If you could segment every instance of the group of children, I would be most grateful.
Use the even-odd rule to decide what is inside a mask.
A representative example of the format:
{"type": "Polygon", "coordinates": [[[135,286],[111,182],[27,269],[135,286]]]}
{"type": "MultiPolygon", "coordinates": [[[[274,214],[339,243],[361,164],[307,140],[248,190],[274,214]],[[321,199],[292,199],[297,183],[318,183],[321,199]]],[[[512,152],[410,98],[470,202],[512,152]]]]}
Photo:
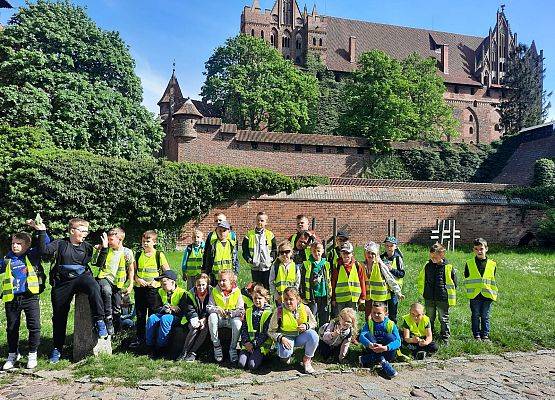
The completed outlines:
{"type": "MultiPolygon", "coordinates": [[[[35,246],[31,246],[31,236],[21,232],[13,235],[11,250],[0,263],[0,274],[7,319],[8,357],[3,369],[11,369],[19,359],[18,344],[21,311],[25,312],[29,334],[28,368],[36,367],[40,330],[39,296],[44,288],[46,278],[41,265],[42,256],[50,256],[52,264],[50,275],[54,345],[49,362],[57,363],[62,355],[70,302],[77,292],[88,295],[95,331],[101,339],[121,330],[121,298],[134,292],[136,319],[136,338],[129,347],[160,352],[170,344],[174,327],[183,326],[186,332],[180,359],[192,363],[209,335],[216,362],[223,362],[224,350],[220,336],[222,327],[230,330],[229,361],[251,370],[257,369],[274,348],[283,363],[290,363],[295,347],[304,348],[303,367],[308,374],[314,372],[311,360],[318,351],[324,359],[336,359],[341,363],[346,362],[350,344],[359,342],[365,350],[359,361],[362,366],[379,365],[387,377],[394,377],[396,372],[391,363],[404,347],[417,360],[438,349],[432,334],[437,313],[440,320],[442,341],[450,337],[449,308],[455,304],[457,279],[453,265],[445,260],[445,249],[438,242],[430,248],[430,258],[418,276],[417,286],[425,304],[412,303],[409,313],[397,320],[398,303],[403,299],[404,262],[395,237],[387,237],[384,242],[386,251],[380,255],[380,245],[369,241],[364,247],[365,262],[356,261],[348,232],[339,230],[328,252],[308,227],[308,218],[301,214],[297,218],[297,231],[289,239],[278,244],[273,233],[266,228],[268,216],[261,211],[256,217],[256,227],[247,232],[242,243],[242,255],[251,268],[252,281],[243,291],[238,287],[237,277],[239,269],[237,236],[223,213],[215,216],[215,229],[205,237],[199,230],[194,232],[194,241],[185,249],[181,267],[186,288],[179,287],[177,274],[171,270],[164,253],[156,249],[157,232],[147,230],[141,237],[142,250],[135,254],[123,245],[125,234],[121,228],[115,228],[101,235],[101,244],[95,248],[85,240],[88,233],[89,222],[77,218],[69,221],[69,238],[49,241],[43,221],[28,220],[27,224],[36,230],[35,246]],[[359,309],[365,311],[365,323],[358,333],[357,313],[359,309]]],[[[474,241],[474,255],[465,262],[464,282],[472,313],[472,333],[476,340],[489,340],[489,316],[492,302],[496,300],[495,262],[486,257],[487,243],[481,238],[474,241]]]]}

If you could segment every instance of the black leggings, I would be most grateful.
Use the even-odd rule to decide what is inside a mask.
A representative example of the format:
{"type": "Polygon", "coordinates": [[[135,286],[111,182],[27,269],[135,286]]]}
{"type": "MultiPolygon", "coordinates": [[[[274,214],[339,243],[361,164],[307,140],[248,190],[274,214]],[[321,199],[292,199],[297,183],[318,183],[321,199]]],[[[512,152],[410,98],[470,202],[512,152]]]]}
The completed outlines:
{"type": "Polygon", "coordinates": [[[157,288],[147,287],[135,287],[134,286],[136,319],[136,328],[137,338],[145,341],[146,323],[148,316],[156,313],[157,309],[161,306],[157,288]]]}

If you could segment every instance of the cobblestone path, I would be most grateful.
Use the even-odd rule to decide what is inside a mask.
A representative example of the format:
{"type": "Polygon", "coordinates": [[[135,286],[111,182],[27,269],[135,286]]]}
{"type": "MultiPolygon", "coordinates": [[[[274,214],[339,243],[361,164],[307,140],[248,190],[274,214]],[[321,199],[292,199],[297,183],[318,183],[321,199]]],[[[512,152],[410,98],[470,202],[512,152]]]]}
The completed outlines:
{"type": "Polygon", "coordinates": [[[325,370],[325,365],[315,365],[321,370],[316,376],[307,376],[296,371],[274,372],[264,375],[241,374],[238,378],[225,378],[215,383],[193,385],[182,382],[164,383],[160,381],[146,381],[134,388],[107,385],[102,378],[92,382],[68,380],[67,372],[39,372],[35,375],[23,374],[16,372],[0,375],[0,381],[6,382],[0,388],[0,399],[62,399],[66,400],[79,399],[167,399],[171,400],[196,399],[354,399],[362,398],[389,399],[488,399],[492,400],[527,399],[555,399],[555,351],[547,350],[534,353],[508,353],[502,356],[483,355],[466,358],[460,357],[446,361],[432,360],[399,366],[399,375],[391,381],[387,381],[368,369],[336,370],[325,370]]]}

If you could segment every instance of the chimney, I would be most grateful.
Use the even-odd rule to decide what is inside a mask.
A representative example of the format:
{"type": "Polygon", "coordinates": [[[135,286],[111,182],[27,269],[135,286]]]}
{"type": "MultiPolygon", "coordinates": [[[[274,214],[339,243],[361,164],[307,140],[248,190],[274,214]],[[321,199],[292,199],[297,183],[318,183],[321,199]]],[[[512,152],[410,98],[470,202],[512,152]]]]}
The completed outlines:
{"type": "Polygon", "coordinates": [[[444,74],[449,74],[449,48],[448,44],[442,44],[441,47],[441,61],[443,69],[444,74]]]}
{"type": "Polygon", "coordinates": [[[350,63],[356,63],[356,37],[354,36],[350,36],[349,41],[349,59],[350,63]]]}

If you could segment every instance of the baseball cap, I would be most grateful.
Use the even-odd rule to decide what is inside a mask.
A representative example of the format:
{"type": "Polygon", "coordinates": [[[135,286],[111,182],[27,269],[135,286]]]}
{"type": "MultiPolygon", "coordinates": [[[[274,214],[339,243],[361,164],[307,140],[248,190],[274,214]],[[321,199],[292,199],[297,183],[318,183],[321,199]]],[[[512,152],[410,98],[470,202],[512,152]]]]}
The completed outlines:
{"type": "Polygon", "coordinates": [[[173,281],[177,281],[177,274],[172,270],[168,270],[166,271],[165,271],[159,276],[155,278],[153,278],[157,281],[159,281],[163,279],[163,278],[167,278],[173,280],[173,281]]]}
{"type": "Polygon", "coordinates": [[[377,255],[379,255],[380,246],[376,243],[371,241],[369,242],[367,242],[364,247],[366,252],[373,253],[377,255]]]}
{"type": "Polygon", "coordinates": [[[350,237],[349,233],[348,232],[344,230],[340,230],[339,232],[338,230],[336,237],[343,238],[348,240],[350,237]]]}
{"type": "Polygon", "coordinates": [[[341,246],[340,251],[340,252],[344,252],[353,253],[354,247],[353,249],[353,245],[349,242],[346,242],[341,246]]]}
{"type": "Polygon", "coordinates": [[[397,239],[393,236],[387,236],[384,241],[384,243],[388,242],[397,245],[395,244],[399,244],[398,243],[397,239]]]}
{"type": "Polygon", "coordinates": [[[217,227],[221,227],[225,229],[230,230],[231,227],[228,221],[220,221],[219,223],[218,221],[217,227]]]}

